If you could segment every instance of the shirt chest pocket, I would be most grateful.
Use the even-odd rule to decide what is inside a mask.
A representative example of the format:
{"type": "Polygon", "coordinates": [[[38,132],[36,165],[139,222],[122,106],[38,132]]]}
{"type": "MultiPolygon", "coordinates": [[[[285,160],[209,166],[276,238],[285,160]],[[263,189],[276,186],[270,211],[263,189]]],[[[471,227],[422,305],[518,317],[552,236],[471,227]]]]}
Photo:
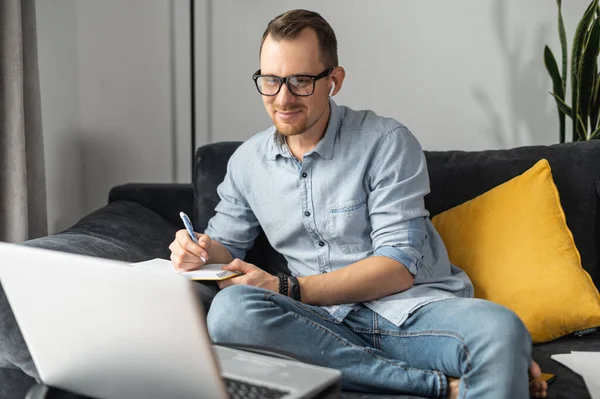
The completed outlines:
{"type": "Polygon", "coordinates": [[[349,201],[337,202],[330,206],[328,215],[327,226],[329,232],[335,242],[342,252],[347,254],[352,253],[367,251],[372,248],[372,244],[370,235],[371,229],[367,204],[365,199],[354,199],[349,201]]]}

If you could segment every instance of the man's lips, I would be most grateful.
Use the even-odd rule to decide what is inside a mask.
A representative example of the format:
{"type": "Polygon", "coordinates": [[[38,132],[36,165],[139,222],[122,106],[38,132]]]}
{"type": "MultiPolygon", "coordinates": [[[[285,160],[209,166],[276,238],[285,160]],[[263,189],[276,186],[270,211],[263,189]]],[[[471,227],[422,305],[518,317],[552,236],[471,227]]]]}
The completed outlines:
{"type": "Polygon", "coordinates": [[[291,119],[300,114],[301,112],[301,110],[286,111],[282,111],[276,110],[277,115],[282,119],[287,120],[287,119],[291,119]]]}

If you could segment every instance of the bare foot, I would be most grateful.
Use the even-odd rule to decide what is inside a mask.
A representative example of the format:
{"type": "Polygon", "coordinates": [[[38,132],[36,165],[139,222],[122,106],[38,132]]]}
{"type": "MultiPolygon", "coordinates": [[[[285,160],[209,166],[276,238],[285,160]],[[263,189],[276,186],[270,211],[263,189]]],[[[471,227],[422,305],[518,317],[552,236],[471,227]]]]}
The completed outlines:
{"type": "Polygon", "coordinates": [[[456,399],[458,398],[459,388],[460,379],[459,378],[447,377],[448,383],[448,398],[452,399],[456,399]]]}
{"type": "Polygon", "coordinates": [[[529,370],[529,375],[530,379],[529,388],[531,397],[536,398],[545,398],[547,393],[547,383],[539,378],[541,375],[541,370],[538,364],[533,360],[529,370]]]}
{"type": "MultiPolygon", "coordinates": [[[[536,398],[545,398],[547,393],[547,383],[539,378],[541,375],[541,370],[538,364],[533,360],[529,370],[529,374],[530,378],[529,389],[531,397],[536,398]]],[[[460,378],[447,377],[448,383],[448,398],[453,399],[458,399],[460,378]]]]}

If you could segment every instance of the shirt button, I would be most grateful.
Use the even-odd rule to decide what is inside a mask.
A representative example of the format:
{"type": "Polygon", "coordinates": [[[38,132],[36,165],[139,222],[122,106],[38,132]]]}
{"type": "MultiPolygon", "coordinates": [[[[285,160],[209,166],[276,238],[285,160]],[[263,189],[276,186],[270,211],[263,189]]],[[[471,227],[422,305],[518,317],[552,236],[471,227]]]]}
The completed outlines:
{"type": "Polygon", "coordinates": [[[304,178],[306,178],[308,176],[306,172],[303,172],[301,176],[304,178]]]}
{"type": "Polygon", "coordinates": [[[318,244],[321,248],[322,247],[326,244],[322,241],[319,241],[318,244]]]}
{"type": "Polygon", "coordinates": [[[306,211],[305,213],[304,211],[304,215],[307,217],[311,215],[310,212],[306,211]]]}

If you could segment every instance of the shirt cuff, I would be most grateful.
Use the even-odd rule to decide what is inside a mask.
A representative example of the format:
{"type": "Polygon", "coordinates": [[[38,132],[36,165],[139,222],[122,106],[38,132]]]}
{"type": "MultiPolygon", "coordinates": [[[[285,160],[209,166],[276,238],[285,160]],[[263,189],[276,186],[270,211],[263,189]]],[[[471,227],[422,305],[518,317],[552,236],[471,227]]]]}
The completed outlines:
{"type": "Polygon", "coordinates": [[[373,255],[378,256],[385,256],[401,263],[405,266],[414,277],[417,275],[420,266],[420,262],[423,258],[423,255],[418,251],[411,247],[403,247],[383,246],[374,251],[373,255]]]}

